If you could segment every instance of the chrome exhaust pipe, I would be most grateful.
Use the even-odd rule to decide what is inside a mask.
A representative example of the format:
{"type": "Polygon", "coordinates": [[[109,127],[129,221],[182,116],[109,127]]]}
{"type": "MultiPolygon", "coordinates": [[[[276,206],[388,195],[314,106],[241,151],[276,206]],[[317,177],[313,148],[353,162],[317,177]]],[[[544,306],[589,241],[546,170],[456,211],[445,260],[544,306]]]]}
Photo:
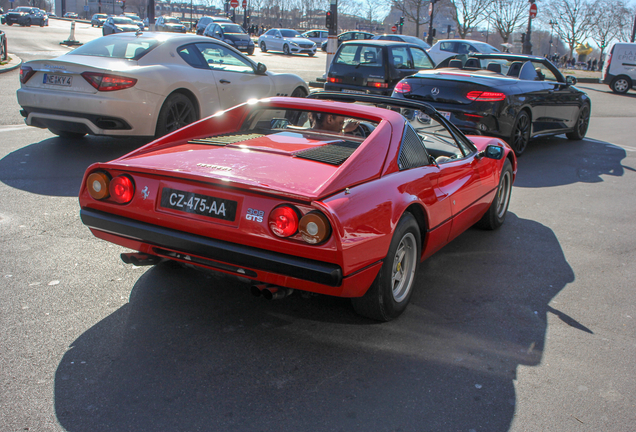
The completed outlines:
{"type": "Polygon", "coordinates": [[[284,298],[292,294],[294,290],[290,288],[279,287],[274,285],[268,284],[255,284],[250,286],[250,292],[256,297],[262,296],[268,300],[276,300],[284,298]]]}
{"type": "Polygon", "coordinates": [[[261,293],[264,298],[268,300],[276,300],[284,298],[292,294],[294,290],[290,288],[279,287],[271,285],[269,285],[263,289],[261,293]]]}

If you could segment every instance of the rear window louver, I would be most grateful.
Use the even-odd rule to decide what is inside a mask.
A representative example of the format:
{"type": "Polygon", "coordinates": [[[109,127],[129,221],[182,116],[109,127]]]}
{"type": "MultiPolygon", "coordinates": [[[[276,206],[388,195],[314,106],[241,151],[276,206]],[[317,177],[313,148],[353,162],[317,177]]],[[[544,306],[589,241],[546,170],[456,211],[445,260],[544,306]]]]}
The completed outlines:
{"type": "Polygon", "coordinates": [[[301,151],[295,154],[295,157],[312,160],[338,166],[345,162],[358,147],[361,143],[349,141],[343,141],[335,143],[324,145],[306,150],[301,151]]]}
{"type": "Polygon", "coordinates": [[[407,124],[405,132],[402,141],[398,163],[400,170],[405,170],[426,165],[429,164],[428,155],[419,136],[411,126],[407,124]]]}
{"type": "Polygon", "coordinates": [[[223,146],[240,142],[246,141],[264,136],[265,135],[259,134],[231,134],[227,135],[222,135],[199,139],[190,140],[188,143],[193,144],[199,144],[210,145],[223,146]]]}

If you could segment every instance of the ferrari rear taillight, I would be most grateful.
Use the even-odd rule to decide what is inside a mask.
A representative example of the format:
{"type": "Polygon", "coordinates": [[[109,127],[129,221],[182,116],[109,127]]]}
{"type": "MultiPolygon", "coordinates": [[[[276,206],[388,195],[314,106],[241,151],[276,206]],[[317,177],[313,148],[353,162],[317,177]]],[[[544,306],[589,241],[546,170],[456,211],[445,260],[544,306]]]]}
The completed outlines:
{"type": "Polygon", "coordinates": [[[501,101],[505,99],[505,94],[500,92],[478,91],[470,91],[466,96],[469,100],[484,102],[490,102],[501,101]]]}
{"type": "Polygon", "coordinates": [[[109,190],[110,195],[113,200],[121,204],[125,204],[131,201],[133,197],[134,193],[134,184],[131,178],[125,175],[121,175],[114,178],[110,181],[109,190]]]}
{"type": "Polygon", "coordinates": [[[268,223],[271,231],[278,237],[289,237],[293,235],[298,231],[299,219],[297,210],[290,206],[284,205],[275,208],[270,214],[268,223]]]}
{"type": "Polygon", "coordinates": [[[27,66],[22,66],[20,69],[20,81],[23,85],[24,84],[35,74],[35,72],[31,67],[27,66]]]}
{"type": "Polygon", "coordinates": [[[308,213],[301,218],[299,224],[299,231],[304,241],[310,244],[318,244],[329,238],[331,231],[331,227],[329,222],[325,215],[317,211],[313,211],[308,213]]]}
{"type": "Polygon", "coordinates": [[[89,193],[94,199],[101,200],[109,197],[109,193],[110,177],[106,173],[102,172],[96,172],[89,175],[87,179],[87,189],[89,193]]]}
{"type": "Polygon", "coordinates": [[[399,81],[393,90],[397,93],[407,93],[411,92],[412,89],[409,83],[404,81],[399,81]]]}
{"type": "Polygon", "coordinates": [[[121,76],[94,72],[84,72],[80,75],[95,88],[99,91],[111,91],[120,90],[132,87],[136,84],[137,80],[138,79],[121,76]]]}

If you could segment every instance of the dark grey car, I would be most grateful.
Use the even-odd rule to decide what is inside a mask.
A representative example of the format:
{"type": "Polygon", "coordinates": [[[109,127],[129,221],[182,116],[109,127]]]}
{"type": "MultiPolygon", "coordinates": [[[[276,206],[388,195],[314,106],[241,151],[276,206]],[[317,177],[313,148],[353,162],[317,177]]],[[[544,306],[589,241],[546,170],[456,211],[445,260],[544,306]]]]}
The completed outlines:
{"type": "Polygon", "coordinates": [[[364,41],[351,41],[343,43],[338,49],[329,68],[324,89],[328,91],[338,91],[350,93],[361,93],[387,95],[391,95],[394,87],[401,79],[424,69],[433,69],[435,65],[426,52],[420,47],[416,45],[402,42],[379,40],[368,40],[364,41]]]}
{"type": "Polygon", "coordinates": [[[218,22],[213,22],[208,25],[204,31],[203,35],[209,37],[215,38],[224,42],[240,51],[244,52],[251,56],[254,53],[255,45],[249,35],[245,32],[241,26],[233,23],[218,22]]]}

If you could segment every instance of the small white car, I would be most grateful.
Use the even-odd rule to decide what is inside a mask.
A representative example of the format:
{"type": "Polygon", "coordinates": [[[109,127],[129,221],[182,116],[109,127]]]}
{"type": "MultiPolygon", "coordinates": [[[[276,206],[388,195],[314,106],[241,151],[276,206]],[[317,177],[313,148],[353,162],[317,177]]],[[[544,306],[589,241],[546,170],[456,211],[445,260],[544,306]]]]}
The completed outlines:
{"type": "Polygon", "coordinates": [[[449,57],[459,54],[484,53],[498,53],[500,50],[484,42],[474,40],[458,39],[447,39],[445,40],[441,40],[436,43],[428,50],[428,54],[437,65],[449,57]]]}
{"type": "Polygon", "coordinates": [[[283,29],[275,28],[268,31],[259,37],[258,42],[260,48],[263,53],[269,50],[282,52],[286,55],[295,54],[307,54],[310,56],[314,56],[316,52],[316,43],[304,37],[298,31],[291,29],[283,29]]]}
{"type": "Polygon", "coordinates": [[[54,59],[35,60],[24,63],[20,71],[21,86],[16,93],[27,125],[48,129],[61,137],[78,138],[87,134],[115,136],[162,136],[190,123],[249,100],[277,96],[305,97],[310,93],[307,84],[298,75],[267,72],[264,64],[255,62],[223,42],[203,36],[160,32],[131,33],[127,32],[98,38],[54,59]]]}
{"type": "Polygon", "coordinates": [[[636,87],[636,43],[616,43],[610,48],[607,60],[603,65],[602,78],[602,82],[610,86],[613,92],[621,94],[627,93],[629,89],[636,87]]]}

